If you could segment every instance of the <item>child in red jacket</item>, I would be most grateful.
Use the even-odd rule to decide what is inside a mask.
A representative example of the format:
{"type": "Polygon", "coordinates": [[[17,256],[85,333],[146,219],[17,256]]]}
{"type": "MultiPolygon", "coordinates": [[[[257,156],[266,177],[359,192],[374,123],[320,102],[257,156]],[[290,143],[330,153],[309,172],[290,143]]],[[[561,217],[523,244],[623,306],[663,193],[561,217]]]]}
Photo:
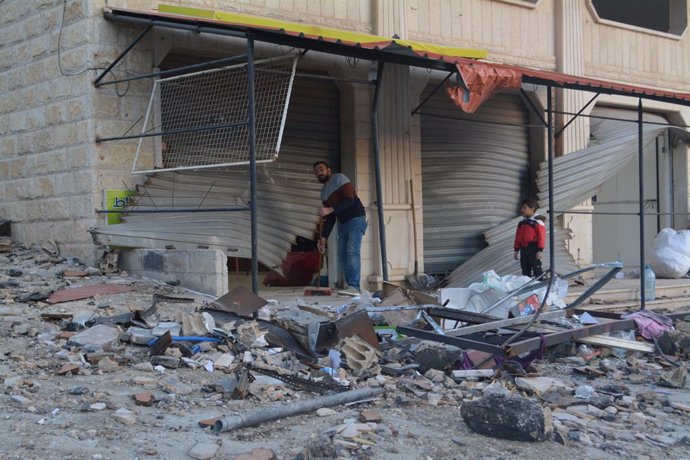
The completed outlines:
{"type": "Polygon", "coordinates": [[[518,225],[516,232],[514,246],[514,259],[519,259],[523,275],[531,277],[540,277],[543,273],[541,260],[545,244],[545,228],[544,217],[535,213],[538,207],[536,200],[527,199],[522,202],[521,211],[523,218],[518,225]]]}

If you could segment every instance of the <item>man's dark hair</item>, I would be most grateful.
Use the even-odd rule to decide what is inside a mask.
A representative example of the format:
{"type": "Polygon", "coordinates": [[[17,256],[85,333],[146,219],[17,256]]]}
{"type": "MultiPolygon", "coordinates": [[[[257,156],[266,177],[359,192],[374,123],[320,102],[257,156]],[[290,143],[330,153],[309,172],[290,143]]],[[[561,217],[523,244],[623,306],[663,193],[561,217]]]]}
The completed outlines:
{"type": "Polygon", "coordinates": [[[530,208],[536,210],[538,209],[538,203],[536,200],[532,199],[526,199],[522,201],[521,206],[523,205],[527,205],[530,208]]]}
{"type": "Polygon", "coordinates": [[[323,164],[326,168],[330,168],[330,167],[326,161],[320,160],[313,163],[312,168],[314,168],[321,164],[323,164]]]}

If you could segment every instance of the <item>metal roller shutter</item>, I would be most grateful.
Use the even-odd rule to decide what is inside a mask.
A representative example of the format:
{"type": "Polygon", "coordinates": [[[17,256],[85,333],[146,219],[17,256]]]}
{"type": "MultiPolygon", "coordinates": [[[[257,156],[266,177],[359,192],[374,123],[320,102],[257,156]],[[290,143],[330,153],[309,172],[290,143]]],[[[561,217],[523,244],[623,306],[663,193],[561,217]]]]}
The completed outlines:
{"type": "MultiPolygon", "coordinates": [[[[270,267],[279,265],[297,236],[312,238],[318,221],[316,210],[320,203],[319,193],[322,186],[313,178],[312,165],[315,160],[325,160],[338,167],[340,160],[339,92],[331,81],[295,79],[280,154],[277,161],[258,165],[257,183],[258,243],[260,262],[270,267]]],[[[249,212],[230,212],[226,213],[185,213],[129,214],[123,224],[97,228],[92,232],[97,243],[136,247],[161,248],[172,245],[178,248],[191,248],[205,246],[222,249],[232,256],[247,258],[251,256],[249,212]]],[[[153,209],[157,207],[217,207],[249,204],[249,181],[248,168],[243,166],[223,170],[185,171],[152,174],[138,191],[137,209],[153,209]]]]}
{"type": "MultiPolygon", "coordinates": [[[[515,216],[519,209],[519,204],[529,189],[529,159],[528,114],[520,98],[513,95],[496,95],[489,100],[474,114],[467,114],[459,110],[442,91],[438,91],[423,107],[421,121],[424,239],[424,266],[427,273],[441,274],[450,272],[486,246],[482,232],[515,216]]],[[[431,90],[429,86],[422,98],[431,90]]]]}

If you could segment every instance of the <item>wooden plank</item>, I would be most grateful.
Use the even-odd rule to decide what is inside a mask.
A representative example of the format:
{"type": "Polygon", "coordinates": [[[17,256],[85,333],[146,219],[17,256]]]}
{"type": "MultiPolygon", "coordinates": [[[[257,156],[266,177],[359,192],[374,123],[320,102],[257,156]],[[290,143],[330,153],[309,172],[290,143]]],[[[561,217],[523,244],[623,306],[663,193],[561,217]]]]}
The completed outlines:
{"type": "Polygon", "coordinates": [[[655,348],[653,344],[628,340],[616,337],[612,337],[603,335],[597,335],[578,339],[577,342],[598,346],[604,346],[614,348],[619,348],[627,350],[651,353],[655,352],[655,348]]]}

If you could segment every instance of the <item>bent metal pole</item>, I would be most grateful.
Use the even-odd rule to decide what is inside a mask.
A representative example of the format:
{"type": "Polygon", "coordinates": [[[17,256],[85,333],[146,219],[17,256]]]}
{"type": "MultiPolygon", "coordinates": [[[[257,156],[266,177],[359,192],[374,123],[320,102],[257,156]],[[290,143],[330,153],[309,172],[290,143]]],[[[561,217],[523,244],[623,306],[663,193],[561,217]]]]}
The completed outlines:
{"type": "Polygon", "coordinates": [[[245,427],[259,425],[259,424],[309,412],[311,412],[323,407],[330,407],[370,398],[381,395],[386,391],[381,387],[367,387],[308,400],[302,401],[287,405],[275,405],[255,412],[242,415],[235,415],[218,420],[212,427],[212,432],[217,433],[245,427]]]}

